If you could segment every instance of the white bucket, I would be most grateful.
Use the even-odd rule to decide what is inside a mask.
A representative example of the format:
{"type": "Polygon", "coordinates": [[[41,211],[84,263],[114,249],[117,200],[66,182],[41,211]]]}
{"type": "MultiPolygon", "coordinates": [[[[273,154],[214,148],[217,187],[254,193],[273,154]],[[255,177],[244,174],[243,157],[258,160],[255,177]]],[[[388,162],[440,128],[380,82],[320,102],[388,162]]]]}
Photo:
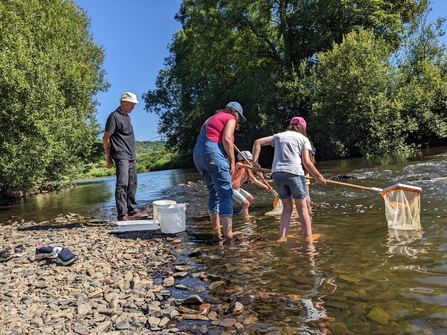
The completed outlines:
{"type": "Polygon", "coordinates": [[[153,219],[158,221],[160,222],[159,216],[158,212],[159,208],[165,207],[169,207],[171,205],[176,204],[176,201],[172,200],[157,200],[152,203],[153,207],[153,219]]]}
{"type": "Polygon", "coordinates": [[[162,233],[177,233],[185,230],[185,224],[186,214],[185,216],[186,208],[186,204],[174,204],[167,207],[158,208],[160,221],[160,228],[162,233]]]}

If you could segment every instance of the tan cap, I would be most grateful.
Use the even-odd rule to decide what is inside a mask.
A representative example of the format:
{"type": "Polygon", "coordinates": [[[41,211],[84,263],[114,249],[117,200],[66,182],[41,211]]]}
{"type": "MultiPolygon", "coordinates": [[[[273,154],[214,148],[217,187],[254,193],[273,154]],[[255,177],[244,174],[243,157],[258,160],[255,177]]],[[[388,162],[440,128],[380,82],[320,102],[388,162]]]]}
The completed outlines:
{"type": "Polygon", "coordinates": [[[136,95],[130,92],[126,92],[121,95],[120,101],[126,101],[137,104],[138,102],[136,95]]]}

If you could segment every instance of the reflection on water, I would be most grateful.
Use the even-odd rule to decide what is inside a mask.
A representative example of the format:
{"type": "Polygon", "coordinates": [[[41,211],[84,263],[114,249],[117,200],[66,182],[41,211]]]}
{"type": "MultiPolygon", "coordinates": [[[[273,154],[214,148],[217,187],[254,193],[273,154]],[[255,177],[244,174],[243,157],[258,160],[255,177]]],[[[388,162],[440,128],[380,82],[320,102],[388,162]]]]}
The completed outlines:
{"type": "Polygon", "coordinates": [[[388,229],[388,249],[390,254],[399,255],[405,256],[411,258],[417,258],[419,253],[426,253],[426,247],[422,240],[423,232],[419,230],[406,230],[388,229]]]}
{"type": "MultiPolygon", "coordinates": [[[[435,148],[410,158],[366,159],[341,160],[318,163],[318,167],[325,177],[365,186],[383,188],[398,182],[421,187],[421,231],[401,231],[389,228],[386,222],[384,200],[380,194],[336,185],[311,185],[312,200],[316,203],[313,212],[313,232],[320,235],[311,246],[301,238],[298,218],[292,220],[288,243],[278,244],[279,217],[264,215],[272,210],[273,196],[250,183],[245,188],[256,197],[250,211],[254,218],[234,217],[234,229],[243,233],[233,245],[215,245],[207,243],[212,233],[206,210],[206,189],[172,187],[190,181],[195,182],[201,178],[195,171],[179,170],[152,172],[139,175],[138,202],[143,207],[158,199],[170,199],[187,203],[187,235],[192,247],[200,247],[203,253],[198,267],[221,277],[232,286],[215,288],[209,294],[218,298],[241,292],[248,292],[255,298],[250,308],[257,313],[258,321],[276,325],[284,334],[360,334],[447,334],[447,232],[446,228],[447,190],[447,148],[435,148]],[[231,291],[236,286],[243,291],[231,291]]],[[[54,195],[32,198],[4,209],[0,214],[2,222],[11,217],[40,220],[53,218],[58,213],[76,212],[82,215],[101,215],[114,220],[114,177],[93,182],[81,182],[73,189],[54,195]]],[[[191,293],[177,292],[172,296],[191,293]]],[[[235,213],[241,209],[235,204],[235,213]]]]}

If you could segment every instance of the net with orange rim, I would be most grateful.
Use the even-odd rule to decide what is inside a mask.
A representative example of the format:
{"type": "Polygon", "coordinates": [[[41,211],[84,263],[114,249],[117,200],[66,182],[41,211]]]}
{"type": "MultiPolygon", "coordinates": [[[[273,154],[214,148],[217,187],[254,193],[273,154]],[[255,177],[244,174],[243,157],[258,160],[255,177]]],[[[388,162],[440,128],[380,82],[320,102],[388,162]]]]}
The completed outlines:
{"type": "Polygon", "coordinates": [[[282,214],[283,208],[282,201],[278,198],[280,197],[275,197],[273,204],[274,209],[273,210],[266,213],[264,214],[267,216],[277,216],[282,214]]]}
{"type": "Polygon", "coordinates": [[[388,225],[389,228],[404,230],[417,230],[421,229],[420,218],[420,200],[421,188],[413,186],[400,184],[396,184],[384,189],[383,189],[381,193],[385,201],[385,212],[388,225]]]}

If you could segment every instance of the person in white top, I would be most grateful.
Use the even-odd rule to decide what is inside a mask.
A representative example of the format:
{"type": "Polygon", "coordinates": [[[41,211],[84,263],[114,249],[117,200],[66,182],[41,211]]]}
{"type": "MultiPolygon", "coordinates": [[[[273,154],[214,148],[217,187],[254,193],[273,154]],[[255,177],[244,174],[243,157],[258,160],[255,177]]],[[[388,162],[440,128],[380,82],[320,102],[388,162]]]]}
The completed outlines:
{"type": "Polygon", "coordinates": [[[253,169],[258,172],[261,167],[258,162],[262,146],[271,145],[274,149],[274,157],[272,167],[272,176],[275,188],[282,202],[283,206],[280,222],[280,238],[278,242],[286,242],[290,225],[290,221],[293,210],[293,200],[295,200],[296,208],[300,218],[302,233],[306,239],[312,240],[312,236],[311,221],[306,202],[307,192],[304,172],[303,167],[314,177],[317,183],[322,184],[326,183],[324,178],[310,160],[309,153],[312,149],[312,147],[306,133],[306,121],[301,117],[293,117],[286,131],[258,139],[254,142],[252,150],[253,160],[253,169]]]}

